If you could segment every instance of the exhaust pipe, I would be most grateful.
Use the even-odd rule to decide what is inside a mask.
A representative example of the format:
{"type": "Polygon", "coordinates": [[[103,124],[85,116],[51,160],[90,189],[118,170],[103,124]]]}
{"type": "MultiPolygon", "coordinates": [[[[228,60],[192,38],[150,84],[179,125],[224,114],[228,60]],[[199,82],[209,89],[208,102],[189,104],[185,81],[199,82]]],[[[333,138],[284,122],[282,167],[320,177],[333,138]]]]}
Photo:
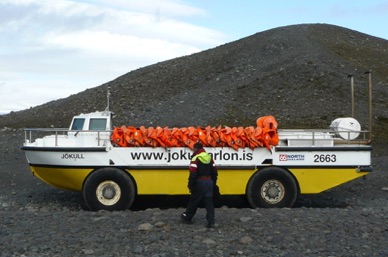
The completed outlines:
{"type": "Polygon", "coordinates": [[[371,71],[368,71],[364,73],[367,74],[368,74],[369,93],[369,126],[369,142],[373,141],[372,140],[372,76],[371,71]]]}
{"type": "MultiPolygon", "coordinates": [[[[368,90],[369,98],[368,102],[369,110],[368,131],[369,135],[368,144],[371,143],[372,139],[372,76],[371,71],[366,71],[365,74],[368,74],[368,90]]],[[[350,75],[349,73],[348,78],[350,78],[351,86],[351,117],[354,118],[355,118],[355,105],[354,86],[354,77],[351,73],[350,75]]]]}

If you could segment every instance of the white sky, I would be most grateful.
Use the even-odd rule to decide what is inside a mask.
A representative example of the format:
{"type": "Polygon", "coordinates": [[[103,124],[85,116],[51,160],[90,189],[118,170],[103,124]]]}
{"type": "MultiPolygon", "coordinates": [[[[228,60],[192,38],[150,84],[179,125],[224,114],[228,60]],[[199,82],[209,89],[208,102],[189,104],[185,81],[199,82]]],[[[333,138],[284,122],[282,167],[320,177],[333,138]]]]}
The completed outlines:
{"type": "Polygon", "coordinates": [[[231,0],[80,0],[0,0],[0,114],[25,109],[51,101],[69,96],[112,80],[132,70],[162,61],[190,54],[218,46],[265,30],[282,26],[305,23],[327,23],[341,26],[386,39],[388,39],[388,1],[378,0],[297,0],[291,1],[231,0]]]}

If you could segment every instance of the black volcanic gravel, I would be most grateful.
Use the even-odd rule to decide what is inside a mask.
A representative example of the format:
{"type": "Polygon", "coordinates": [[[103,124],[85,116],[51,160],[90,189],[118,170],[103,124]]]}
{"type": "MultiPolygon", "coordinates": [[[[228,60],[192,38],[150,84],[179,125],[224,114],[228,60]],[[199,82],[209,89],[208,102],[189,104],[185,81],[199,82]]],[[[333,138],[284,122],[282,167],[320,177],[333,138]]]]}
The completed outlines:
{"type": "Polygon", "coordinates": [[[206,229],[205,209],[200,209],[192,225],[181,224],[179,217],[187,201],[187,197],[139,197],[130,210],[117,212],[87,212],[80,193],[60,190],[49,186],[32,176],[23,153],[19,148],[23,139],[23,131],[2,131],[0,137],[0,256],[167,256],[334,256],[388,256],[387,240],[388,236],[388,156],[383,146],[379,152],[374,153],[373,162],[375,169],[365,180],[359,179],[320,194],[300,197],[295,208],[269,209],[253,209],[249,208],[244,197],[223,197],[217,205],[216,212],[216,228],[206,229]]]}

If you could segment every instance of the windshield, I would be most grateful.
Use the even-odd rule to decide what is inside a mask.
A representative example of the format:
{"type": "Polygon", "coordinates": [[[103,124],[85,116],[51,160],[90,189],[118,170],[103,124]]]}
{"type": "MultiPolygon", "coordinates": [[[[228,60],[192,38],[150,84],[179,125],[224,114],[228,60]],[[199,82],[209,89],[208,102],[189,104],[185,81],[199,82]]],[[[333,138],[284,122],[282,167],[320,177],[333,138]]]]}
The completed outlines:
{"type": "Polygon", "coordinates": [[[89,126],[89,130],[105,130],[106,128],[107,119],[103,118],[94,118],[96,119],[91,119],[90,122],[89,126]]]}
{"type": "Polygon", "coordinates": [[[71,129],[72,130],[82,130],[83,128],[83,124],[84,126],[85,119],[81,118],[75,118],[73,121],[73,123],[71,129]]]}

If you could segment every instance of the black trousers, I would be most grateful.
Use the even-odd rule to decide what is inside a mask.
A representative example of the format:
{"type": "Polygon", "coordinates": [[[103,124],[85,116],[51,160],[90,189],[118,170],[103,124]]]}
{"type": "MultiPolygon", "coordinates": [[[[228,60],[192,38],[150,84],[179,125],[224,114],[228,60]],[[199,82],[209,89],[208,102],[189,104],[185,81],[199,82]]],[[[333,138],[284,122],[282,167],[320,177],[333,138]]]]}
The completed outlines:
{"type": "Polygon", "coordinates": [[[194,190],[192,190],[188,205],[185,212],[190,221],[195,214],[202,200],[207,211],[206,217],[208,224],[214,224],[215,216],[214,206],[213,199],[213,180],[197,180],[195,184],[194,190]]]}

